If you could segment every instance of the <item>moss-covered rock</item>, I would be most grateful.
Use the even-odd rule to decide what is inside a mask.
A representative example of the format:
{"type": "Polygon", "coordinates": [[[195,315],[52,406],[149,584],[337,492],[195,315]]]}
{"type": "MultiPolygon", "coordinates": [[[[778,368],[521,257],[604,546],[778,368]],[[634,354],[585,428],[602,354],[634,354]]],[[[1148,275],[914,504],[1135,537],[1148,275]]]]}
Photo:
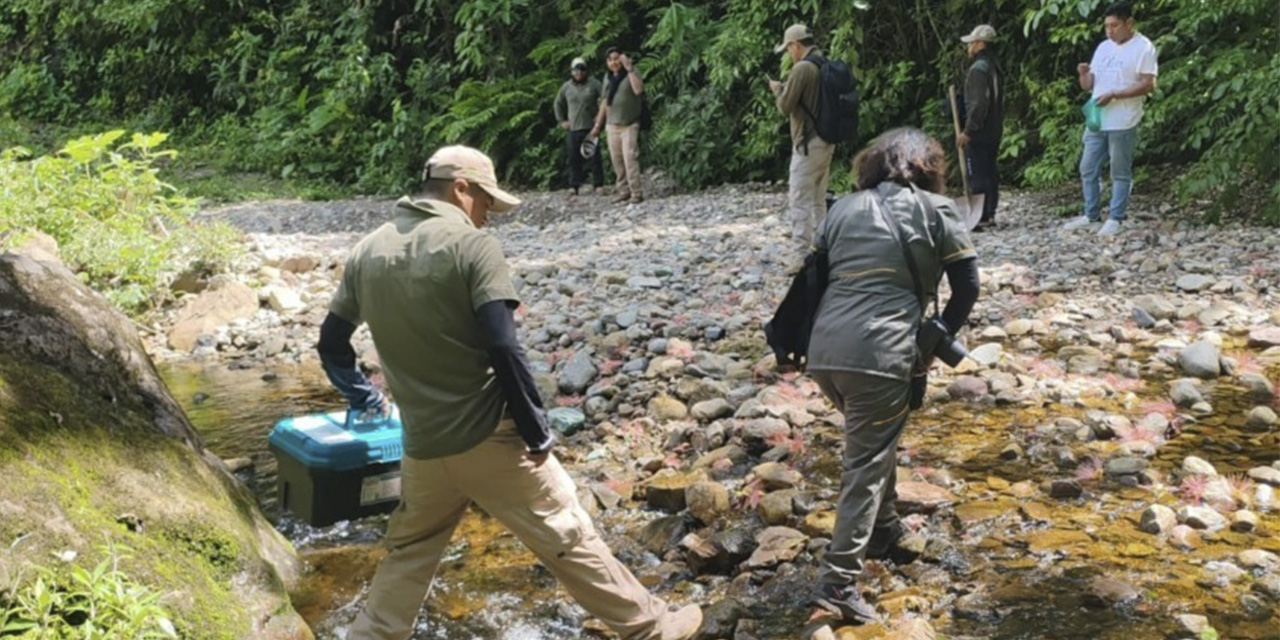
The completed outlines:
{"type": "Polygon", "coordinates": [[[60,265],[13,254],[0,254],[0,395],[0,549],[0,585],[29,574],[29,565],[46,565],[54,555],[73,550],[82,563],[96,563],[108,545],[131,550],[121,560],[120,570],[163,596],[162,604],[173,613],[182,637],[204,640],[241,640],[310,639],[313,635],[291,606],[287,590],[297,578],[300,566],[293,548],[264,519],[252,497],[201,444],[190,423],[162,383],[129,321],[60,265]]]}

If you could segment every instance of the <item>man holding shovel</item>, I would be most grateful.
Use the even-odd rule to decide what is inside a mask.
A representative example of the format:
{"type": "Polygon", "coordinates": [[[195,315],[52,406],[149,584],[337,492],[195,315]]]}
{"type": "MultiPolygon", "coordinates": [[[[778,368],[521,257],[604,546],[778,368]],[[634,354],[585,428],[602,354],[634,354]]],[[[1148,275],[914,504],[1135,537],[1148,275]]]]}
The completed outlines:
{"type": "Polygon", "coordinates": [[[1003,112],[1004,82],[994,53],[995,29],[989,25],[979,25],[968,35],[960,38],[967,46],[968,57],[972,60],[964,86],[966,113],[964,129],[957,135],[957,144],[960,150],[962,164],[967,157],[968,182],[973,195],[966,194],[971,211],[970,218],[981,212],[975,231],[994,224],[998,200],[999,183],[997,158],[1003,130],[1003,112]]]}

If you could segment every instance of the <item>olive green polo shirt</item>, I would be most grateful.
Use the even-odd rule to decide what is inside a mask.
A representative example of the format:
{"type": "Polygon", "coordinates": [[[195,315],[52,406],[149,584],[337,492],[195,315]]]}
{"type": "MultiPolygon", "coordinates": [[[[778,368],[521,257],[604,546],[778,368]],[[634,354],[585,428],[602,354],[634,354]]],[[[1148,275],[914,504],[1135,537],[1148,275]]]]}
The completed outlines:
{"type": "Polygon", "coordinates": [[[590,130],[593,126],[599,104],[603,94],[603,89],[599,81],[594,78],[588,78],[583,83],[578,83],[571,79],[566,81],[562,86],[554,104],[554,111],[557,122],[570,122],[570,131],[590,130]]]}
{"type": "MultiPolygon", "coordinates": [[[[643,96],[635,93],[629,77],[623,77],[621,81],[613,100],[609,106],[606,118],[606,124],[628,126],[639,121],[641,117],[643,96]]],[[[603,92],[604,98],[607,101],[608,81],[608,76],[606,75],[603,92]]],[[[639,73],[633,70],[632,74],[639,73]]]]}
{"type": "Polygon", "coordinates": [[[473,311],[496,299],[519,303],[500,244],[493,236],[476,228],[463,210],[439,200],[414,200],[406,197],[397,202],[395,218],[361,240],[350,253],[341,282],[329,310],[354,324],[368,323],[391,394],[401,409],[406,455],[423,460],[462,453],[489,437],[501,419],[506,406],[473,311]]]}
{"type": "Polygon", "coordinates": [[[896,183],[885,182],[876,189],[860,191],[837,202],[826,217],[815,244],[828,249],[829,285],[820,303],[809,346],[809,369],[855,372],[908,381],[916,358],[916,334],[922,312],[903,250],[877,209],[877,190],[911,250],[919,270],[925,295],[930,304],[945,265],[977,255],[951,199],[922,191],[919,196],[930,198],[938,216],[928,216],[915,192],[896,183]]]}

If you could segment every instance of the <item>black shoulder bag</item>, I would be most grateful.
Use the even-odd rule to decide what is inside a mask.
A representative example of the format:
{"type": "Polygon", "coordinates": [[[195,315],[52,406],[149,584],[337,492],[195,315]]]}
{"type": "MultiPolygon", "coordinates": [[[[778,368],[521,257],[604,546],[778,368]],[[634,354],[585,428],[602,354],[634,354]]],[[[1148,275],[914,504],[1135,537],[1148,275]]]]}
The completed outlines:
{"type": "Polygon", "coordinates": [[[764,327],[766,342],[774,352],[779,366],[791,366],[803,372],[808,364],[807,352],[814,323],[822,297],[827,287],[829,278],[828,252],[824,249],[817,249],[807,256],[801,269],[795,276],[774,316],[764,327]]]}

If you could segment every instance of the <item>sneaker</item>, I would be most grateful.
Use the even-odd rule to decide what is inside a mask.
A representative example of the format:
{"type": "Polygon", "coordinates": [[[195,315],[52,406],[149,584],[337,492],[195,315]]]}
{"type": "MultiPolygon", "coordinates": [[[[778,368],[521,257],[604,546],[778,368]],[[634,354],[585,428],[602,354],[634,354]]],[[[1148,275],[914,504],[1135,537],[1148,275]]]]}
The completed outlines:
{"type": "Polygon", "coordinates": [[[669,615],[664,619],[664,626],[661,636],[661,640],[691,640],[699,635],[703,621],[703,613],[700,607],[696,605],[688,605],[669,615]]]}
{"type": "Polygon", "coordinates": [[[867,548],[866,558],[878,560],[889,559],[898,542],[907,534],[907,528],[900,520],[896,520],[891,525],[882,528],[878,527],[874,529],[867,548]]]}
{"type": "Polygon", "coordinates": [[[861,625],[876,621],[880,619],[874,607],[864,599],[856,585],[841,586],[837,585],[825,585],[820,587],[817,594],[813,600],[813,604],[838,617],[843,621],[855,625],[861,625]]]}
{"type": "Polygon", "coordinates": [[[1082,215],[1064,224],[1062,228],[1066,230],[1072,230],[1086,227],[1096,221],[1089,219],[1086,215],[1082,215]]]}
{"type": "Polygon", "coordinates": [[[1098,236],[1103,237],[1117,235],[1120,231],[1120,225],[1119,221],[1112,219],[1108,219],[1097,233],[1098,236]]]}

